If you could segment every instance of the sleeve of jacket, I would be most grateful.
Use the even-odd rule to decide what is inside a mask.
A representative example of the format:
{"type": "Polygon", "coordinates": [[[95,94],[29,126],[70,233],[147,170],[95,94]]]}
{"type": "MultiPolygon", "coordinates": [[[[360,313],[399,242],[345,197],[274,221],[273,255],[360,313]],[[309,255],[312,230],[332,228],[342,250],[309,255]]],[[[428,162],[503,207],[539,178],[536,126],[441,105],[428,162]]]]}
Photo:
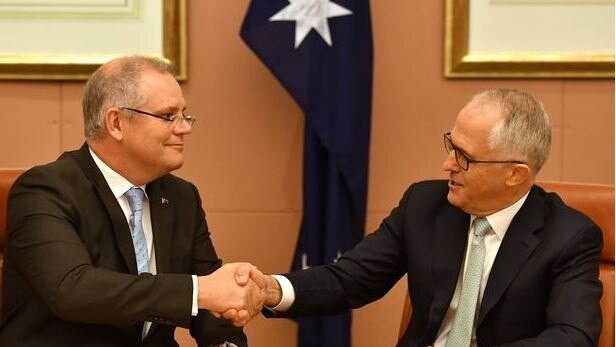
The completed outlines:
{"type": "Polygon", "coordinates": [[[375,232],[368,235],[352,249],[342,255],[336,263],[286,274],[295,289],[295,302],[287,312],[272,314],[267,312],[267,316],[292,316],[300,314],[332,314],[348,308],[356,308],[376,300],[384,296],[399,279],[406,273],[406,252],[404,248],[404,239],[405,211],[409,202],[413,186],[404,195],[399,204],[381,224],[375,232]]]}

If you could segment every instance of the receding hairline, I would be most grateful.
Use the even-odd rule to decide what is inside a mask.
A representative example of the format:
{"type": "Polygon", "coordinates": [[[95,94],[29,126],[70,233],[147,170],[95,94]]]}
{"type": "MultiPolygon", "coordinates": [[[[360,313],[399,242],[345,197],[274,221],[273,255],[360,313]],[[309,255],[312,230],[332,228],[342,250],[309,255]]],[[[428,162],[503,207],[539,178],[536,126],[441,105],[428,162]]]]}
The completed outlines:
{"type": "Polygon", "coordinates": [[[133,70],[141,72],[152,70],[162,73],[167,73],[173,75],[175,73],[173,65],[162,59],[154,57],[140,56],[137,55],[133,56],[126,56],[113,59],[100,66],[100,71],[103,75],[108,76],[113,74],[120,73],[125,69],[130,67],[133,70]]]}

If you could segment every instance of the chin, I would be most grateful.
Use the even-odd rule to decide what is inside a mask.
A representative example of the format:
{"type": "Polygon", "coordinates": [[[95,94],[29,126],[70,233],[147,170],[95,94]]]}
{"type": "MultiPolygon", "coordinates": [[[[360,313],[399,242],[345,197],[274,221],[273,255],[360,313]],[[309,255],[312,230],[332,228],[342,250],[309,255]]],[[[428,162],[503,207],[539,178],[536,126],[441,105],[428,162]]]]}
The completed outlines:
{"type": "Polygon", "coordinates": [[[180,169],[183,165],[183,161],[181,162],[176,163],[178,164],[173,165],[170,167],[170,171],[172,171],[180,169]]]}
{"type": "Polygon", "coordinates": [[[447,198],[450,204],[456,207],[461,208],[462,208],[462,200],[459,195],[455,193],[450,190],[448,193],[447,198]]]}
{"type": "Polygon", "coordinates": [[[183,158],[174,158],[174,160],[169,160],[166,162],[166,166],[169,172],[179,169],[182,167],[184,162],[183,158]]]}

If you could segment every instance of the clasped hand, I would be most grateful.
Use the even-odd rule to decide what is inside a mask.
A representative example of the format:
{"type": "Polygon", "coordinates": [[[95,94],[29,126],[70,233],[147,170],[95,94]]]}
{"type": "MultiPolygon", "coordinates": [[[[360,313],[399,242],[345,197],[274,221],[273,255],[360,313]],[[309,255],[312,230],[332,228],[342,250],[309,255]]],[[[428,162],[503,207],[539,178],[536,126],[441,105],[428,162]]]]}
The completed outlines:
{"type": "Polygon", "coordinates": [[[198,285],[199,289],[198,298],[198,305],[200,309],[207,309],[215,316],[219,318],[222,317],[229,320],[236,326],[243,326],[260,312],[263,306],[265,299],[267,281],[265,275],[254,266],[248,263],[232,263],[224,265],[216,271],[207,276],[202,276],[198,277],[198,285]]]}

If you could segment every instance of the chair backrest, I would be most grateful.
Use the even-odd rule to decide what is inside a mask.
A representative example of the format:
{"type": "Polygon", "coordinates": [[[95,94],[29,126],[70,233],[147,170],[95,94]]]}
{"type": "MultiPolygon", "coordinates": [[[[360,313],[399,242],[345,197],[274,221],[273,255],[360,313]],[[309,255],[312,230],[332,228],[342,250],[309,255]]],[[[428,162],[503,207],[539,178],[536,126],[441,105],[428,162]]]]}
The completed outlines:
{"type": "Polygon", "coordinates": [[[1,267],[1,262],[4,251],[4,242],[5,238],[6,222],[7,202],[9,191],[12,185],[19,175],[20,175],[26,170],[22,169],[0,169],[0,265],[1,267]]]}
{"type": "Polygon", "coordinates": [[[614,210],[614,185],[606,185],[554,182],[542,182],[538,184],[547,191],[554,191],[564,200],[566,204],[582,212],[592,219],[602,230],[604,246],[600,258],[600,279],[603,285],[603,294],[600,302],[602,313],[602,331],[599,340],[598,347],[614,347],[615,330],[614,325],[615,314],[614,307],[615,302],[614,273],[614,223],[615,219],[614,210]]]}
{"type": "Polygon", "coordinates": [[[0,169],[0,316],[1,314],[2,286],[3,263],[4,253],[4,244],[6,232],[6,223],[7,201],[10,188],[19,175],[20,175],[26,170],[22,169],[0,169]]]}
{"type": "MultiPolygon", "coordinates": [[[[606,185],[560,182],[537,182],[542,187],[547,191],[555,192],[564,200],[566,204],[582,212],[592,219],[602,229],[604,246],[601,254],[600,273],[600,279],[603,284],[603,295],[600,302],[603,321],[598,347],[614,347],[615,336],[614,317],[615,293],[614,280],[614,185],[606,185]]],[[[412,308],[410,298],[406,295],[399,334],[401,338],[409,324],[412,308]]]]}

